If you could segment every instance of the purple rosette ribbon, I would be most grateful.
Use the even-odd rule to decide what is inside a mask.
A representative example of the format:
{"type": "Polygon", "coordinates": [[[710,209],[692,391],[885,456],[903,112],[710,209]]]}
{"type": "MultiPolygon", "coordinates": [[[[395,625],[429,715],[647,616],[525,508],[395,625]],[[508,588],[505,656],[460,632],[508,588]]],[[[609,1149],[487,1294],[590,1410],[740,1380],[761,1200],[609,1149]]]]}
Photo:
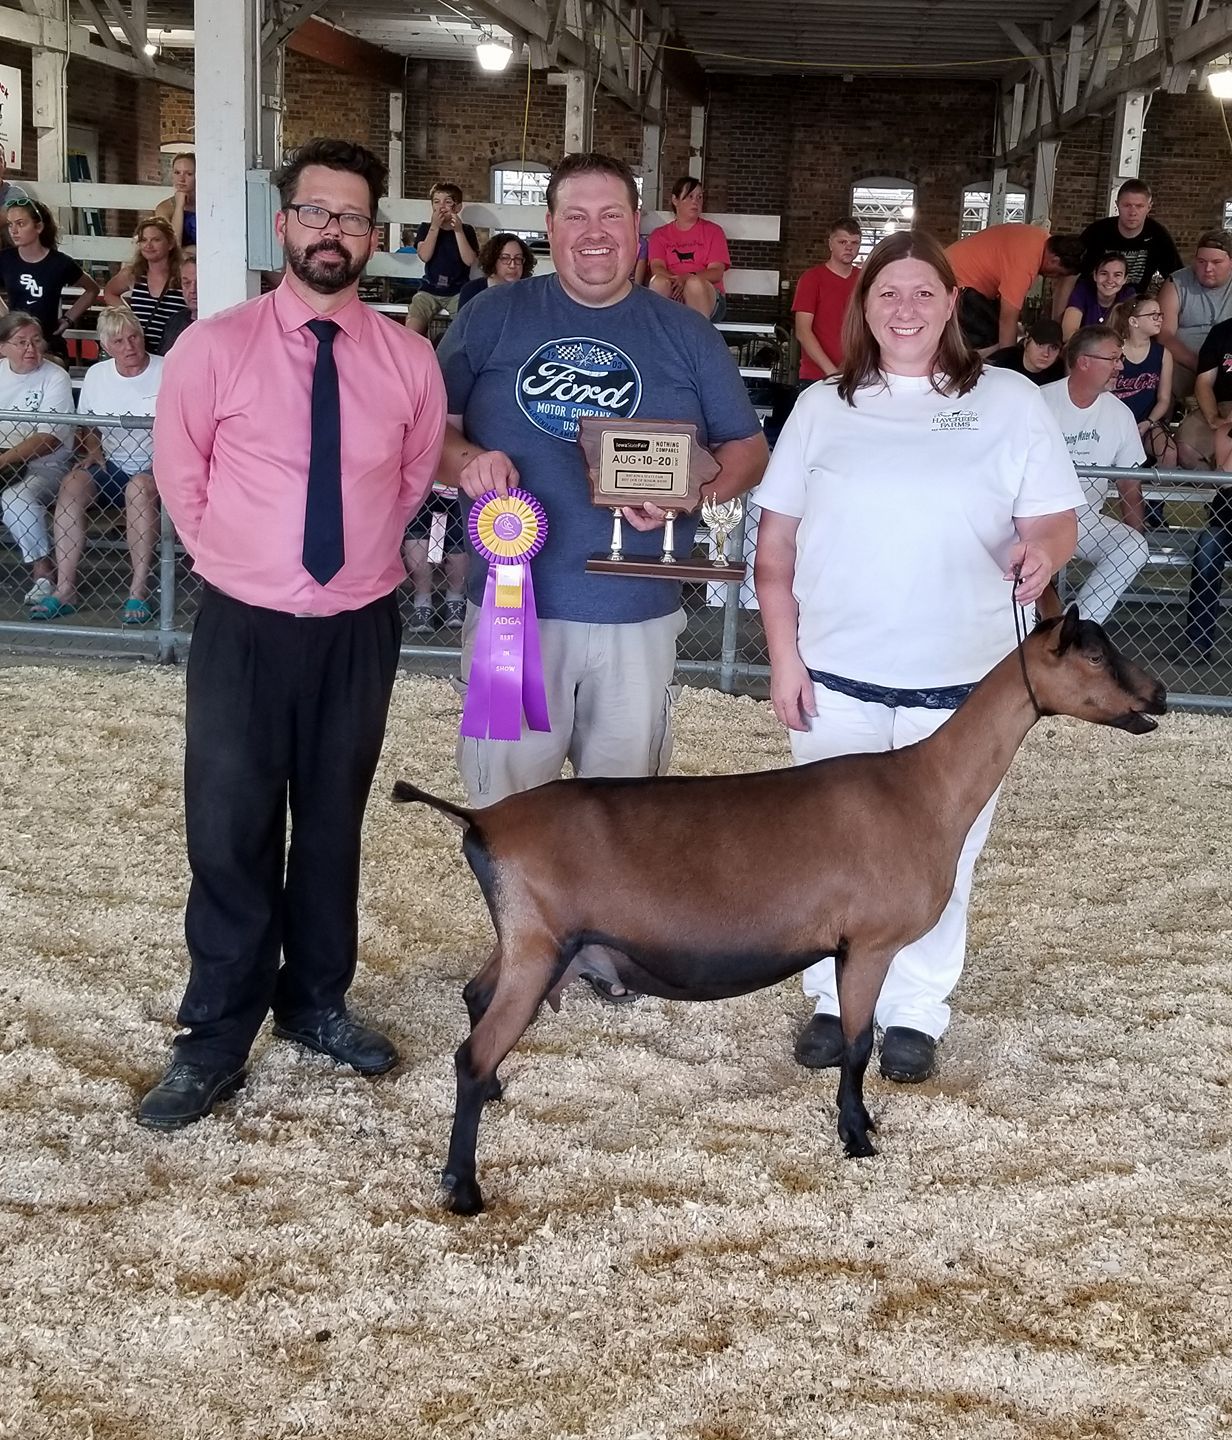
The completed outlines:
{"type": "Polygon", "coordinates": [[[489,564],[461,724],[461,735],[474,738],[515,741],[521,738],[523,711],[529,729],[546,732],[550,730],[530,561],[541,550],[547,535],[547,518],[539,501],[526,490],[514,489],[503,496],[492,490],[479,498],[471,508],[468,528],[473,547],[489,564]]]}

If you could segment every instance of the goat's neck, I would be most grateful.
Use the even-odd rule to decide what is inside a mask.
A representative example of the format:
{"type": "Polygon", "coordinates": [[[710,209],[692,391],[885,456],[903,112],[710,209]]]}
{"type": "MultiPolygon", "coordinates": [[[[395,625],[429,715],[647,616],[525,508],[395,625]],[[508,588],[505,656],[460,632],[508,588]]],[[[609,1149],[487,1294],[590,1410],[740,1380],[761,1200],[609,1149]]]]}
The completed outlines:
{"type": "Polygon", "coordinates": [[[920,745],[920,751],[960,833],[964,835],[1005,776],[1020,745],[1037,718],[1034,704],[1024,683],[1019,656],[1015,650],[1001,662],[980,683],[951,719],[920,745]]]}

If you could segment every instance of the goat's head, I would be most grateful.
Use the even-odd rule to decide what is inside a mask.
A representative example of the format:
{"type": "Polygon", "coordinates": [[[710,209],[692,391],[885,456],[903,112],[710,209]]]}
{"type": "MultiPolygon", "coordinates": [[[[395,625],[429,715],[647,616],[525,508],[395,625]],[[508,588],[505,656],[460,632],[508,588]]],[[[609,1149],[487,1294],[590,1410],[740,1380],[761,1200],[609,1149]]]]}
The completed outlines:
{"type": "Polygon", "coordinates": [[[1156,729],[1157,722],[1150,717],[1166,713],[1167,694],[1164,685],[1124,657],[1114,648],[1102,626],[1079,617],[1077,607],[1071,605],[1063,617],[1040,622],[1028,643],[1028,673],[1040,707],[1044,714],[1063,714],[1141,734],[1156,729]]]}

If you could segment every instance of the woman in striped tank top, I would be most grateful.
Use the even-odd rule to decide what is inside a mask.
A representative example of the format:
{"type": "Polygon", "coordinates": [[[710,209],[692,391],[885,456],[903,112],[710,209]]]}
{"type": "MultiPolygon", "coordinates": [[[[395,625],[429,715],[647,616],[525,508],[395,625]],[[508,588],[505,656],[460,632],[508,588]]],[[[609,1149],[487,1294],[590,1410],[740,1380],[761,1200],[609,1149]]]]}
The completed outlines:
{"type": "Polygon", "coordinates": [[[162,216],[150,215],[142,220],[134,237],[136,248],[133,260],[110,281],[104,292],[104,300],[108,307],[125,301],[137,316],[144,334],[148,354],[161,354],[163,332],[172,315],[188,309],[180,286],[181,251],[170,223],[162,216]]]}

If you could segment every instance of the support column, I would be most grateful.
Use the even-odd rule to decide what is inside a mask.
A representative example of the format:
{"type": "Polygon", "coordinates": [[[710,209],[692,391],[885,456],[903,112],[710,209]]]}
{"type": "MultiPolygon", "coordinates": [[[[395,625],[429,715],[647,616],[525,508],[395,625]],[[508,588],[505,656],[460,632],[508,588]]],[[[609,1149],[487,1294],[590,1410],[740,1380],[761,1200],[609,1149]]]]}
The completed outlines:
{"type": "MultiPolygon", "coordinates": [[[[67,179],[67,163],[65,81],[68,55],[55,50],[38,48],[32,52],[32,120],[37,132],[37,179],[44,184],[63,184],[67,179]]],[[[60,210],[56,219],[62,229],[72,230],[72,210],[60,210]]]]}
{"type": "Polygon", "coordinates": [[[1032,188],[1029,220],[1031,224],[1046,226],[1050,224],[1053,201],[1057,155],[1060,145],[1060,141],[1041,141],[1036,145],[1035,156],[1034,179],[1032,188]]]}
{"type": "Polygon", "coordinates": [[[704,180],[704,158],[706,119],[706,110],[704,106],[692,106],[690,112],[690,153],[689,174],[699,180],[704,180]]]}
{"type": "Polygon", "coordinates": [[[253,166],[256,124],[256,59],[260,17],[258,0],[195,0],[195,95],[200,313],[206,316],[258,294],[259,274],[248,269],[247,173],[253,166]]]}
{"type": "Polygon", "coordinates": [[[1003,166],[996,166],[993,171],[988,220],[989,226],[1005,224],[1008,186],[1008,169],[1003,166]]]}
{"type": "Polygon", "coordinates": [[[566,75],[565,153],[587,152],[593,149],[594,79],[588,72],[571,68],[566,75]]]}
{"type": "MultiPolygon", "coordinates": [[[[641,173],[642,179],[642,207],[644,211],[653,211],[660,208],[662,197],[661,170],[662,136],[662,125],[643,122],[642,129],[641,173]]],[[[661,113],[663,91],[661,67],[657,59],[652,68],[646,95],[646,103],[657,113],[661,113]]]]}
{"type": "Polygon", "coordinates": [[[1107,176],[1107,204],[1105,213],[1110,215],[1116,213],[1115,197],[1122,181],[1139,176],[1142,141],[1149,94],[1143,90],[1131,90],[1119,96],[1117,101],[1107,176]]]}
{"type": "MultiPolygon", "coordinates": [[[[387,185],[388,196],[392,201],[403,198],[404,182],[403,126],[404,97],[401,91],[390,91],[388,96],[389,112],[388,180],[387,185]]],[[[392,224],[388,228],[387,247],[391,255],[403,245],[403,227],[399,224],[392,224]]]]}

